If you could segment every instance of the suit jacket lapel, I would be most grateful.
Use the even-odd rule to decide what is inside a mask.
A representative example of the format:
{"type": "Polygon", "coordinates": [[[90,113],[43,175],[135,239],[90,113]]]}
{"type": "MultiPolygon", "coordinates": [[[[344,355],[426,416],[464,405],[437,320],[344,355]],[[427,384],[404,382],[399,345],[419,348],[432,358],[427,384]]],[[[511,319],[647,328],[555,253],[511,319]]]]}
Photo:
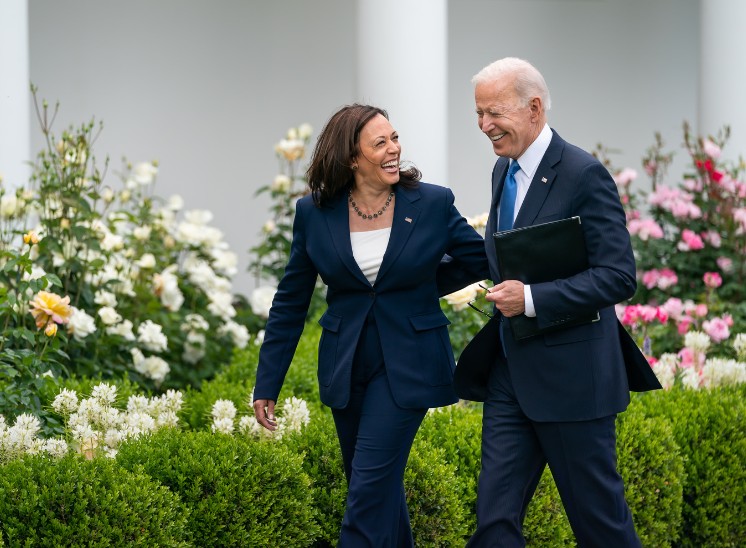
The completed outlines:
{"type": "Polygon", "coordinates": [[[564,146],[564,141],[553,130],[553,135],[550,144],[541,161],[532,180],[523,203],[515,220],[514,227],[520,227],[532,225],[538,215],[548,195],[556,175],[554,167],[560,160],[564,146]]]}
{"type": "Polygon", "coordinates": [[[376,281],[376,285],[378,285],[387,272],[395,262],[405,245],[418,221],[421,211],[415,204],[420,198],[420,194],[417,189],[407,190],[397,185],[396,194],[396,200],[394,208],[392,225],[389,243],[383,258],[376,281]]]}
{"type": "Polygon", "coordinates": [[[485,243],[489,267],[494,276],[496,276],[497,270],[497,264],[496,255],[493,242],[493,235],[497,230],[497,209],[504,184],[504,180],[508,169],[509,163],[507,158],[501,157],[497,161],[493,169],[492,176],[492,200],[490,206],[487,224],[485,230],[485,243]]]}
{"type": "Polygon", "coordinates": [[[335,200],[329,207],[330,209],[325,216],[333,244],[340,259],[354,276],[367,285],[371,285],[360,269],[353,255],[351,244],[349,222],[349,214],[347,206],[347,195],[343,193],[340,197],[335,200]]]}

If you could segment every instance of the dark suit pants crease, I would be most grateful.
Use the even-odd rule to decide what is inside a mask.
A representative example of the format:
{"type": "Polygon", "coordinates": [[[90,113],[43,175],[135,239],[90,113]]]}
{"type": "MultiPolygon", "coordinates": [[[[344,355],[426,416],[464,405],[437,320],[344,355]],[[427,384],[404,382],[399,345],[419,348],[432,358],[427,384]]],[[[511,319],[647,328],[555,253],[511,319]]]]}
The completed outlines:
{"type": "Polygon", "coordinates": [[[472,548],[501,547],[523,547],[526,543],[522,533],[522,524],[528,506],[547,463],[550,468],[579,547],[608,548],[641,546],[633,525],[631,513],[625,499],[623,482],[616,468],[616,454],[615,415],[593,420],[573,422],[535,422],[526,417],[517,402],[507,364],[500,358],[490,372],[488,397],[483,412],[482,465],[478,484],[477,529],[467,545],[472,548]]]}
{"type": "Polygon", "coordinates": [[[403,476],[412,443],[427,409],[402,409],[393,399],[385,369],[379,334],[371,313],[363,330],[356,352],[352,373],[350,402],[346,408],[332,410],[340,443],[348,486],[348,496],[338,546],[346,548],[405,548],[414,546],[404,489],[403,476]]]}

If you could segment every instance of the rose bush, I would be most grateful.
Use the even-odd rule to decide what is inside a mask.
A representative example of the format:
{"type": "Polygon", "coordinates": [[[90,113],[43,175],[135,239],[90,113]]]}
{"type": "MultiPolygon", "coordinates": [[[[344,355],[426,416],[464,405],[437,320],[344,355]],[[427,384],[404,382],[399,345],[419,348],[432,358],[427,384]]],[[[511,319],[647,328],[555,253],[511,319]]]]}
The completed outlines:
{"type": "Polygon", "coordinates": [[[643,159],[642,168],[651,181],[648,190],[632,191],[632,184],[637,178],[637,172],[630,168],[614,171],[602,146],[598,148],[599,155],[614,174],[624,206],[637,261],[638,290],[631,302],[617,307],[619,319],[636,337],[664,385],[669,386],[678,381],[691,388],[746,382],[746,356],[743,351],[746,322],[746,238],[746,185],[743,162],[734,165],[722,160],[722,149],[727,143],[729,131],[726,127],[715,137],[694,137],[687,123],[683,125],[683,147],[691,163],[679,185],[665,185],[666,174],[674,153],[665,151],[659,134],[643,159]]]}
{"type": "Polygon", "coordinates": [[[36,90],[31,88],[46,146],[37,157],[29,184],[13,191],[0,186],[0,412],[12,417],[23,412],[43,413],[34,394],[46,378],[74,375],[118,378],[128,376],[149,390],[197,386],[228,361],[234,348],[244,348],[251,338],[247,325],[256,333],[264,323],[250,312],[242,309],[239,322],[230,278],[236,273],[237,256],[228,247],[221,232],[210,224],[213,214],[204,210],[186,210],[179,195],[166,200],[154,193],[158,162],[125,163],[116,184],[105,184],[108,159],[103,170],[97,167],[92,148],[102,126],[93,122],[53,135],[52,124],[57,111],[36,100],[36,90]]]}

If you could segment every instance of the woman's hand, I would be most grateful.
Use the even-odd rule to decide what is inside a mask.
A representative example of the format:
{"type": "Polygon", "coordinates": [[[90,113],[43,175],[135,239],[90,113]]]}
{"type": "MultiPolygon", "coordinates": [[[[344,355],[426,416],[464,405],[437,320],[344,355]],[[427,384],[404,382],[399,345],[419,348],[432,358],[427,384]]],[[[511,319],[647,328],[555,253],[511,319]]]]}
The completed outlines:
{"type": "Polygon", "coordinates": [[[273,431],[277,429],[277,423],[275,419],[274,412],[275,401],[266,399],[254,400],[253,406],[256,419],[259,424],[268,430],[273,431]]]}

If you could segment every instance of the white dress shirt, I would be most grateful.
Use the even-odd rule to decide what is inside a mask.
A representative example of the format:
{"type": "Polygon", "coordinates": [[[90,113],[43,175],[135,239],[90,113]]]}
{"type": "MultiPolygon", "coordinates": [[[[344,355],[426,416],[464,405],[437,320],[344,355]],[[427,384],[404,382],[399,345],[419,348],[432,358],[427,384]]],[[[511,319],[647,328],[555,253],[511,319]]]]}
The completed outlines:
{"type": "MultiPolygon", "coordinates": [[[[520,170],[516,172],[515,177],[517,186],[516,195],[516,200],[514,210],[514,221],[517,216],[528,191],[529,187],[541,161],[548,148],[552,138],[552,133],[548,124],[545,124],[542,130],[535,140],[517,160],[520,166],[520,170]]],[[[531,292],[530,285],[524,285],[524,300],[525,310],[524,314],[529,317],[535,317],[536,313],[531,292]]]]}

